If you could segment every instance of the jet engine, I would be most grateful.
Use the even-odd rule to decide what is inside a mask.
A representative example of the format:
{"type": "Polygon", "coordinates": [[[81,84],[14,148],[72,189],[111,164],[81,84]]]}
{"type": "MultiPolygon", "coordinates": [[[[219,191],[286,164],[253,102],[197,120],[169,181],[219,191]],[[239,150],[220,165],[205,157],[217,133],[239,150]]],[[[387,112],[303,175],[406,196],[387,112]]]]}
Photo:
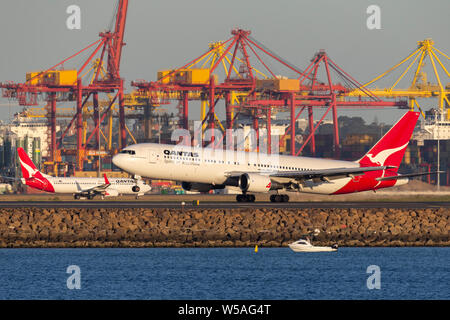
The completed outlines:
{"type": "Polygon", "coordinates": [[[140,191],[140,187],[136,185],[132,187],[132,191],[135,192],[139,192],[140,191]]]}
{"type": "Polygon", "coordinates": [[[269,177],[254,173],[246,173],[241,175],[239,181],[239,185],[240,189],[244,192],[268,192],[272,187],[272,182],[270,178],[269,177]]]}

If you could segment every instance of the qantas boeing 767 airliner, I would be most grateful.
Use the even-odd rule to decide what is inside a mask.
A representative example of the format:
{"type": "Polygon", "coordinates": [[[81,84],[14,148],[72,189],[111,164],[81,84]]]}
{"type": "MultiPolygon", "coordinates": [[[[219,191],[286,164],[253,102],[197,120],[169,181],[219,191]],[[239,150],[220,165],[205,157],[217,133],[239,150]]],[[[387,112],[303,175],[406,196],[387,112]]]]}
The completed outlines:
{"type": "Polygon", "coordinates": [[[285,194],[279,194],[280,191],[293,191],[323,194],[340,194],[374,190],[406,184],[409,177],[423,175],[420,173],[401,175],[397,172],[419,116],[418,112],[409,111],[360,159],[354,162],[315,158],[274,155],[217,149],[147,143],[132,145],[125,148],[113,158],[113,163],[123,170],[135,175],[156,179],[182,181],[183,189],[207,192],[212,189],[220,189],[229,186],[239,187],[242,193],[236,196],[237,202],[252,202],[256,199],[252,193],[278,191],[269,198],[273,202],[287,202],[290,198],[285,194]]]}

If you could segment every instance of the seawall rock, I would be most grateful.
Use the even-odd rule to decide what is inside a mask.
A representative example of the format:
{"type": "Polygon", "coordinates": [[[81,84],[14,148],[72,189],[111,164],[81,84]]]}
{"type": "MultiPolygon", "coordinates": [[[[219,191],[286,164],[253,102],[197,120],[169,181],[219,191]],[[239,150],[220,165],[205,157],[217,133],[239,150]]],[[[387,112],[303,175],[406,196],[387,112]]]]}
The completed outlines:
{"type": "Polygon", "coordinates": [[[274,247],[283,246],[317,229],[321,230],[314,243],[318,245],[329,245],[336,242],[341,246],[450,246],[450,210],[445,208],[425,209],[258,209],[144,209],[67,209],[34,209],[24,208],[22,209],[0,209],[0,247],[198,247],[216,247],[257,246],[274,247]]]}

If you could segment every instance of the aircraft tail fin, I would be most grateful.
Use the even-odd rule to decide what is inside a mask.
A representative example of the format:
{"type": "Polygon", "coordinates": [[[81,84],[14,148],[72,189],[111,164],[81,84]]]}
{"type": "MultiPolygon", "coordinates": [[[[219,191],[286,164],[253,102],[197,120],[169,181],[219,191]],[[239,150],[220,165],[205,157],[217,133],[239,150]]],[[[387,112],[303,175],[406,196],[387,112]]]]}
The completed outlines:
{"type": "Polygon", "coordinates": [[[419,112],[409,111],[375,144],[362,158],[357,161],[362,166],[392,166],[397,168],[393,171],[396,171],[400,165],[404,155],[405,151],[410,140],[420,114],[419,112]]]}
{"type": "Polygon", "coordinates": [[[36,167],[25,151],[24,149],[19,147],[17,150],[21,167],[22,174],[23,178],[28,179],[34,177],[38,172],[41,176],[42,175],[38,169],[36,167]]]}
{"type": "Polygon", "coordinates": [[[107,177],[106,173],[104,173],[104,176],[105,184],[110,185],[110,183],[107,177]]]}

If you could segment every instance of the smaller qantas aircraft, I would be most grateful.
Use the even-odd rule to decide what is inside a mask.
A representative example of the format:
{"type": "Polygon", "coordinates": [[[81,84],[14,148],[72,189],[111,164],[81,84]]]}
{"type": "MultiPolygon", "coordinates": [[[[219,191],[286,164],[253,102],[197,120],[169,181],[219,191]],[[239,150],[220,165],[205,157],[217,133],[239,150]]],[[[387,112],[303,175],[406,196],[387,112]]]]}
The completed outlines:
{"type": "Polygon", "coordinates": [[[52,193],[73,193],[75,199],[85,198],[92,199],[98,195],[105,197],[118,196],[124,194],[136,195],[138,197],[151,190],[150,186],[145,184],[141,179],[121,178],[114,178],[108,179],[105,173],[104,178],[76,177],[53,177],[40,172],[28,156],[23,148],[17,148],[19,158],[22,172],[21,182],[26,185],[36,189],[52,193]]]}

